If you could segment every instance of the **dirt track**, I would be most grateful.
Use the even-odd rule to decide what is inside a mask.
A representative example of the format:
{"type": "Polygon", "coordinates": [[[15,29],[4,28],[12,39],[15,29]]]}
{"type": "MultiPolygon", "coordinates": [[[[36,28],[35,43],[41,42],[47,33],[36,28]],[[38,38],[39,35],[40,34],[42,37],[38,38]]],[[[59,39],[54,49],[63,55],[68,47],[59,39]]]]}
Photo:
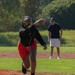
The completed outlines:
{"type": "MultiPolygon", "coordinates": [[[[0,58],[19,58],[20,57],[18,53],[16,52],[0,52],[0,58]]],[[[65,58],[66,59],[75,59],[75,52],[64,52],[66,53],[63,52],[61,53],[60,54],[61,59],[65,58]]],[[[38,52],[37,54],[37,58],[49,58],[49,54],[51,53],[48,52],[38,52]]],[[[57,54],[55,52],[53,55],[53,58],[56,58],[57,56],[57,54]]]]}

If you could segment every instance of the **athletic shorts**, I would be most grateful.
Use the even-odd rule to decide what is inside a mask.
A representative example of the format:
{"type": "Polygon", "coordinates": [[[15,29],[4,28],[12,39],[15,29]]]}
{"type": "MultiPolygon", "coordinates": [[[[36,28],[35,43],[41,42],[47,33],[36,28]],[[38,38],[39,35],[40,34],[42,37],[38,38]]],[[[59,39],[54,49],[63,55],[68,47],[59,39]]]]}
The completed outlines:
{"type": "Polygon", "coordinates": [[[50,38],[50,46],[55,47],[60,47],[60,39],[54,39],[50,38]]]}
{"type": "Polygon", "coordinates": [[[37,45],[35,39],[32,45],[27,47],[23,46],[19,41],[18,44],[18,49],[20,57],[23,58],[26,56],[28,56],[31,49],[34,48],[32,49],[37,48],[37,45]]]}
{"type": "Polygon", "coordinates": [[[31,49],[33,49],[37,48],[37,44],[35,38],[34,41],[32,45],[31,44],[31,49]]]}

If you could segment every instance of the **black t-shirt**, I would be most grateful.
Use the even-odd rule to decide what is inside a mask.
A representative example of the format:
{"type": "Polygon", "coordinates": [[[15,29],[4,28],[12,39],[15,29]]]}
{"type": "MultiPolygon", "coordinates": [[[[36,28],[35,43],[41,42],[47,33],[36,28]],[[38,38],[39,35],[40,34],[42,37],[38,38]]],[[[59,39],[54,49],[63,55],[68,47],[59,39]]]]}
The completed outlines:
{"type": "Polygon", "coordinates": [[[35,37],[37,40],[42,46],[46,44],[42,38],[40,34],[37,29],[36,29],[34,25],[32,25],[24,29],[22,29],[19,31],[19,35],[21,44],[27,47],[32,45],[32,44],[34,40],[35,37]]]}
{"type": "Polygon", "coordinates": [[[49,25],[48,27],[48,31],[51,32],[51,37],[49,38],[60,38],[59,33],[59,31],[61,28],[59,24],[55,23],[55,25],[49,25]]]}

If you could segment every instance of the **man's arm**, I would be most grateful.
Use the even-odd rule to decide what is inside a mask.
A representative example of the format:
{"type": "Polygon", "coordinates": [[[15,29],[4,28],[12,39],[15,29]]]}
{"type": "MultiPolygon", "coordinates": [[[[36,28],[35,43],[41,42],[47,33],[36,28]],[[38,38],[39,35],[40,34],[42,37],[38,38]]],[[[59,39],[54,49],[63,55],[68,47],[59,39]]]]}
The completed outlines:
{"type": "Polygon", "coordinates": [[[47,47],[46,44],[38,30],[36,29],[35,33],[35,37],[40,44],[44,47],[44,50],[48,48],[47,47]]]}
{"type": "Polygon", "coordinates": [[[48,42],[50,42],[50,34],[51,34],[49,30],[48,32],[48,42]]]}
{"type": "Polygon", "coordinates": [[[59,32],[60,34],[60,38],[62,38],[62,36],[63,30],[61,28],[59,32]]]}
{"type": "Polygon", "coordinates": [[[44,25],[45,23],[45,19],[38,19],[40,20],[36,20],[34,24],[27,27],[30,33],[31,32],[34,30],[35,32],[35,27],[42,24],[44,25]]]}
{"type": "Polygon", "coordinates": [[[34,26],[37,26],[43,24],[44,26],[45,22],[45,19],[38,19],[40,20],[36,20],[34,24],[34,26]]]}

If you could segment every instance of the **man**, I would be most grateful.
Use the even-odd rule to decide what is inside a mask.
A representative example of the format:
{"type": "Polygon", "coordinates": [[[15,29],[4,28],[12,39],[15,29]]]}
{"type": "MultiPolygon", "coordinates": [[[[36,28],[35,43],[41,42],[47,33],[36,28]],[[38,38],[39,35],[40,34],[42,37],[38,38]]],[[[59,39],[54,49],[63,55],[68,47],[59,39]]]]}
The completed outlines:
{"type": "Polygon", "coordinates": [[[59,24],[56,23],[53,17],[50,19],[50,24],[48,28],[48,42],[50,43],[51,49],[50,55],[49,59],[51,59],[53,54],[53,50],[55,46],[57,50],[57,57],[59,60],[60,56],[60,40],[62,37],[62,30],[59,24]]]}
{"type": "Polygon", "coordinates": [[[47,49],[46,44],[42,38],[40,34],[36,28],[34,28],[40,24],[42,24],[46,21],[43,19],[38,20],[33,24],[32,25],[32,21],[30,17],[29,16],[25,16],[22,22],[22,25],[23,29],[21,29],[19,33],[20,41],[18,43],[18,48],[19,54],[22,59],[23,63],[22,64],[22,71],[25,75],[27,71],[27,70],[30,66],[30,62],[31,64],[31,75],[35,75],[36,63],[36,51],[37,45],[36,44],[36,40],[45,48],[43,49],[47,49]]]}

